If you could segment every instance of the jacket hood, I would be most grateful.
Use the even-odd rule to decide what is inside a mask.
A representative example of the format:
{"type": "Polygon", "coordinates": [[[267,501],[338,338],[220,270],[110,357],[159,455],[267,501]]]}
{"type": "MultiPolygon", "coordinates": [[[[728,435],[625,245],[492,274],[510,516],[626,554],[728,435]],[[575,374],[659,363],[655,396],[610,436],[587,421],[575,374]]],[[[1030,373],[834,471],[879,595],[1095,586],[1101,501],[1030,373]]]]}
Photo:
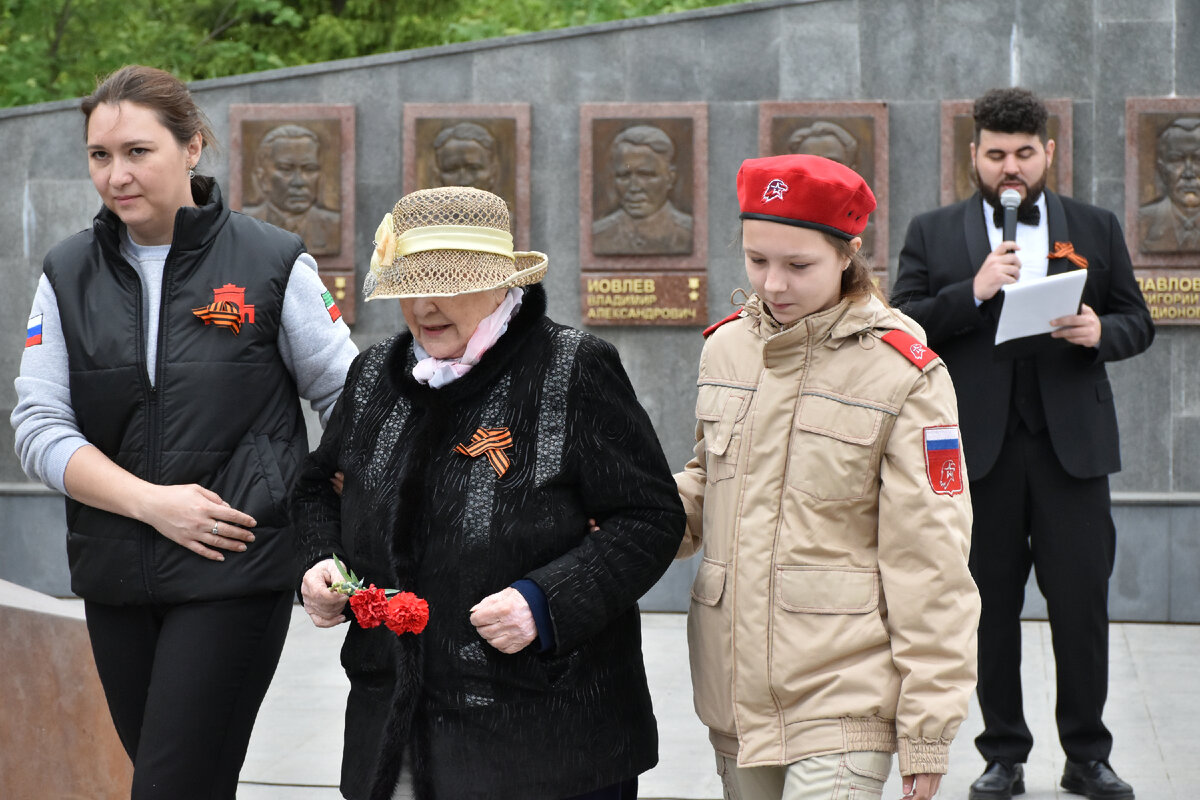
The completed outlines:
{"type": "Polygon", "coordinates": [[[764,340],[795,331],[804,331],[795,335],[805,338],[813,337],[833,343],[847,338],[861,336],[872,331],[886,332],[895,329],[903,330],[926,344],[924,330],[913,320],[871,294],[866,299],[845,297],[831,308],[809,315],[786,327],[780,325],[765,309],[761,298],[755,293],[748,297],[743,308],[753,327],[764,340]]]}

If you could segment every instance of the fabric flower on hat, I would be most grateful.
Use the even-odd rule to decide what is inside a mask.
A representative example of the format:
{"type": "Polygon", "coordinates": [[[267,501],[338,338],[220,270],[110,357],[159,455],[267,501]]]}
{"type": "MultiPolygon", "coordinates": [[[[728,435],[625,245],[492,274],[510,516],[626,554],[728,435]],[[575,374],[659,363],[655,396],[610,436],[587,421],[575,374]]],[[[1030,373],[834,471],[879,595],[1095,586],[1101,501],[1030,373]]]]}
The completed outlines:
{"type": "Polygon", "coordinates": [[[397,240],[391,214],[387,213],[376,230],[374,239],[375,247],[370,263],[370,269],[374,271],[381,267],[390,267],[395,259],[397,240]]]}

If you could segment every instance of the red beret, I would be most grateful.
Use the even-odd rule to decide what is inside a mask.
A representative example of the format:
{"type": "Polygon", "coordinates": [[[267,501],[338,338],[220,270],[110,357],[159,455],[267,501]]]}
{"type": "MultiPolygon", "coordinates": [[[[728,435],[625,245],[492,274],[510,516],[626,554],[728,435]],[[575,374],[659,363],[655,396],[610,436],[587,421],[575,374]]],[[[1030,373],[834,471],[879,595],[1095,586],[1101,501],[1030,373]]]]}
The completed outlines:
{"type": "Polygon", "coordinates": [[[737,176],[737,188],[741,219],[759,219],[819,230],[849,240],[862,233],[868,223],[868,216],[876,207],[875,197],[863,178],[850,168],[829,159],[812,155],[796,154],[743,160],[737,176]]]}

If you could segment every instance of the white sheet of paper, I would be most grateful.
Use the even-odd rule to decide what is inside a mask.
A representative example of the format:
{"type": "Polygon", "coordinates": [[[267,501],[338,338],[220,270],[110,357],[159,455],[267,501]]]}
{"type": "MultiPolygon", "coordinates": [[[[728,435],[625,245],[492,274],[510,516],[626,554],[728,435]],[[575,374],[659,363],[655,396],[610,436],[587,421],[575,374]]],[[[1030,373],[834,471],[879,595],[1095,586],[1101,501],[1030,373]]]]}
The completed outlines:
{"type": "Polygon", "coordinates": [[[995,344],[1022,337],[1048,333],[1055,329],[1050,324],[1050,320],[1077,313],[1087,274],[1086,269],[1076,269],[1041,279],[1004,285],[1005,297],[995,336],[995,344]]]}

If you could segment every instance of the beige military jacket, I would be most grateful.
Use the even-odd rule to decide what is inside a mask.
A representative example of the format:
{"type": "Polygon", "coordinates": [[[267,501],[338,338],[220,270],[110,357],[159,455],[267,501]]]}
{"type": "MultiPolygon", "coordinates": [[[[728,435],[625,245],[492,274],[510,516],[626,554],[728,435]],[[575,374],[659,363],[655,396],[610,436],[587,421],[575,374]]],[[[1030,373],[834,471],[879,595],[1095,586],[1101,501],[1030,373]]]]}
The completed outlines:
{"type": "Polygon", "coordinates": [[[789,764],[808,756],[859,750],[898,751],[901,774],[946,772],[950,743],[964,718],[976,678],[976,633],[980,599],[967,567],[972,512],[958,439],[955,393],[945,365],[924,346],[919,325],[876,299],[845,301],[782,330],[752,295],[739,318],[722,326],[707,340],[700,362],[695,456],[676,478],[689,518],[680,558],[704,548],[692,591],[688,628],[695,705],[716,749],[746,766],[789,764]]]}

